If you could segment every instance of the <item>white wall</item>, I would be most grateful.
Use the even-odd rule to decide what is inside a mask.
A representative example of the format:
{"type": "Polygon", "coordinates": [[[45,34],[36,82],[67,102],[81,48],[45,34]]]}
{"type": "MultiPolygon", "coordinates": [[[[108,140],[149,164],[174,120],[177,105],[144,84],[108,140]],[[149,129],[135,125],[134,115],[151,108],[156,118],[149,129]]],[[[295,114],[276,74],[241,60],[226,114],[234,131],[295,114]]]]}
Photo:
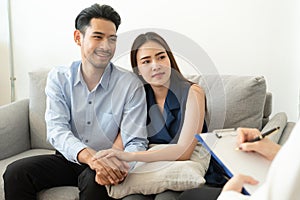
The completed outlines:
{"type": "Polygon", "coordinates": [[[0,71],[0,105],[2,105],[6,104],[10,102],[10,84],[9,57],[9,44],[8,25],[8,21],[7,2],[2,0],[0,2],[0,71]]]}
{"type": "MultiPolygon", "coordinates": [[[[264,75],[267,80],[268,90],[273,93],[273,113],[284,111],[288,114],[289,120],[294,121],[298,119],[298,94],[300,82],[297,77],[300,72],[300,55],[300,23],[296,20],[300,19],[300,5],[298,0],[226,0],[222,1],[216,0],[190,0],[180,1],[172,0],[168,1],[156,0],[148,1],[132,0],[128,1],[104,0],[99,2],[109,4],[119,12],[123,20],[118,32],[120,34],[139,28],[155,28],[171,30],[184,35],[194,41],[204,49],[214,63],[219,73],[226,74],[249,75],[264,75]]],[[[11,0],[12,3],[16,76],[16,96],[18,100],[28,96],[28,72],[42,68],[48,68],[58,65],[68,65],[73,59],[79,59],[79,50],[73,41],[74,20],[77,14],[84,8],[89,6],[95,2],[90,0],[81,1],[77,0],[51,0],[46,1],[30,0],[11,0]]],[[[7,79],[5,73],[0,72],[1,80],[7,79]]],[[[123,64],[124,59],[117,60],[123,64]]],[[[1,34],[0,38],[1,44],[3,39],[1,34]]],[[[130,40],[127,45],[132,45],[130,40]]],[[[3,65],[1,60],[1,71],[3,65]]],[[[124,66],[129,67],[126,62],[124,66]]],[[[0,100],[5,97],[1,95],[0,100]]],[[[0,0],[1,4],[5,0],[0,0]]]]}

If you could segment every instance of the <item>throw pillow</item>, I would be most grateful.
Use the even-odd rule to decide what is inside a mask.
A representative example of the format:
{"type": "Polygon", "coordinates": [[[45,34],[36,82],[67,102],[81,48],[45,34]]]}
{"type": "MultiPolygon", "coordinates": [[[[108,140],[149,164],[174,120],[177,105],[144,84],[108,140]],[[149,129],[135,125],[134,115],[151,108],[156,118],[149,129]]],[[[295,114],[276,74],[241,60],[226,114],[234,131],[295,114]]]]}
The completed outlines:
{"type": "Polygon", "coordinates": [[[40,148],[53,149],[53,148],[46,140],[46,126],[45,117],[46,101],[45,88],[47,79],[47,75],[49,71],[49,70],[43,70],[39,71],[29,72],[29,90],[30,88],[29,97],[30,100],[29,107],[30,126],[31,146],[33,148],[40,148]]]}
{"type": "Polygon", "coordinates": [[[186,78],[198,84],[205,90],[206,96],[206,114],[205,119],[208,125],[209,132],[217,129],[247,127],[262,129],[262,121],[264,108],[266,97],[266,84],[264,76],[249,76],[227,75],[185,75],[186,78]]]}
{"type": "MultiPolygon", "coordinates": [[[[202,186],[205,182],[204,176],[207,170],[209,163],[210,159],[210,155],[203,146],[199,144],[196,147],[192,155],[190,160],[184,161],[160,161],[148,163],[141,162],[137,162],[134,168],[128,175],[124,181],[120,184],[116,185],[112,185],[106,186],[107,191],[110,196],[118,199],[131,194],[142,194],[147,195],[160,193],[166,190],[183,191],[189,189],[196,188],[202,186]]],[[[165,144],[163,145],[156,145],[149,149],[159,149],[173,144],[165,144]]]]}

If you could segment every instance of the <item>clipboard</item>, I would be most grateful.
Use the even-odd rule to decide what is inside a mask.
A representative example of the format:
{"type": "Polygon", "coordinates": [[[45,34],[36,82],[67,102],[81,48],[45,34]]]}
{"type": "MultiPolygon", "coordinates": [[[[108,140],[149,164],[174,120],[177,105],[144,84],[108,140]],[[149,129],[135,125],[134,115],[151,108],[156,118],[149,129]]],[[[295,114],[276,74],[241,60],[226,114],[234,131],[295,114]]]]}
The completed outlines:
{"type": "Polygon", "coordinates": [[[255,152],[245,152],[236,150],[237,144],[237,132],[233,129],[220,129],[222,130],[217,130],[210,133],[206,133],[196,134],[195,136],[199,142],[203,145],[222,167],[229,177],[231,177],[235,174],[242,174],[251,176],[260,182],[256,185],[252,185],[246,184],[244,186],[243,193],[248,195],[252,194],[255,190],[263,184],[266,178],[271,162],[259,154],[255,152]]]}

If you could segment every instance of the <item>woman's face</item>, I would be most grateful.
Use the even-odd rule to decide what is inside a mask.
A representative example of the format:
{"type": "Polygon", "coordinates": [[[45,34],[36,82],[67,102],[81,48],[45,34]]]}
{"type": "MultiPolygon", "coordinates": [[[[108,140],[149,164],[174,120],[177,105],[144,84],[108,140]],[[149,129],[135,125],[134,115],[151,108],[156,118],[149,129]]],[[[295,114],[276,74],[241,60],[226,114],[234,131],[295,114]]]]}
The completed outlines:
{"type": "Polygon", "coordinates": [[[171,72],[171,67],[170,60],[165,49],[159,44],[155,42],[151,41],[144,43],[139,49],[138,49],[136,57],[137,61],[139,74],[142,76],[145,81],[153,86],[168,86],[171,72]]]}

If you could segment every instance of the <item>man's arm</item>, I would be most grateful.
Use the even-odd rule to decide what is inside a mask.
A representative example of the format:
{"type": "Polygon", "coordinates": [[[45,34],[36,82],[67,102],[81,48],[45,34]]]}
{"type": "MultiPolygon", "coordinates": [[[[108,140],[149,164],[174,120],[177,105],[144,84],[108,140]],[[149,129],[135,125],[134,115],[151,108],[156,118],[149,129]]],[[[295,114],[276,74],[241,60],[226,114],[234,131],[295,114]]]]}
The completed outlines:
{"type": "Polygon", "coordinates": [[[71,122],[71,104],[70,106],[71,98],[71,92],[64,89],[68,88],[70,84],[65,76],[66,70],[64,73],[60,73],[55,67],[48,75],[47,83],[45,91],[47,96],[47,106],[45,116],[47,127],[47,137],[48,141],[52,144],[55,149],[64,155],[64,157],[70,161],[80,164],[87,164],[89,167],[97,172],[102,171],[101,180],[97,180],[99,184],[110,184],[115,183],[124,178],[124,176],[117,167],[122,166],[121,170],[122,169],[126,169],[126,164],[110,159],[93,161],[91,159],[95,152],[95,150],[89,148],[76,137],[74,135],[71,129],[70,120],[71,122]]]}
{"type": "MultiPolygon", "coordinates": [[[[131,89],[129,98],[124,107],[123,117],[121,122],[120,131],[124,147],[124,151],[131,152],[139,151],[143,151],[147,149],[148,144],[147,135],[146,123],[147,117],[147,107],[145,94],[144,87],[140,84],[134,83],[135,87],[131,89]]],[[[134,81],[139,81],[138,79],[134,81]]]]}
{"type": "Polygon", "coordinates": [[[68,68],[63,69],[53,68],[49,73],[46,86],[45,91],[47,98],[45,117],[47,128],[47,139],[54,148],[58,151],[63,154],[66,159],[73,162],[78,163],[77,158],[77,154],[82,150],[88,146],[82,143],[79,139],[75,137],[71,130],[71,124],[70,126],[71,116],[71,105],[67,102],[71,102],[70,91],[65,91],[64,88],[68,88],[70,84],[64,74],[67,73],[68,68]],[[59,70],[65,70],[63,73],[59,70]]]}

